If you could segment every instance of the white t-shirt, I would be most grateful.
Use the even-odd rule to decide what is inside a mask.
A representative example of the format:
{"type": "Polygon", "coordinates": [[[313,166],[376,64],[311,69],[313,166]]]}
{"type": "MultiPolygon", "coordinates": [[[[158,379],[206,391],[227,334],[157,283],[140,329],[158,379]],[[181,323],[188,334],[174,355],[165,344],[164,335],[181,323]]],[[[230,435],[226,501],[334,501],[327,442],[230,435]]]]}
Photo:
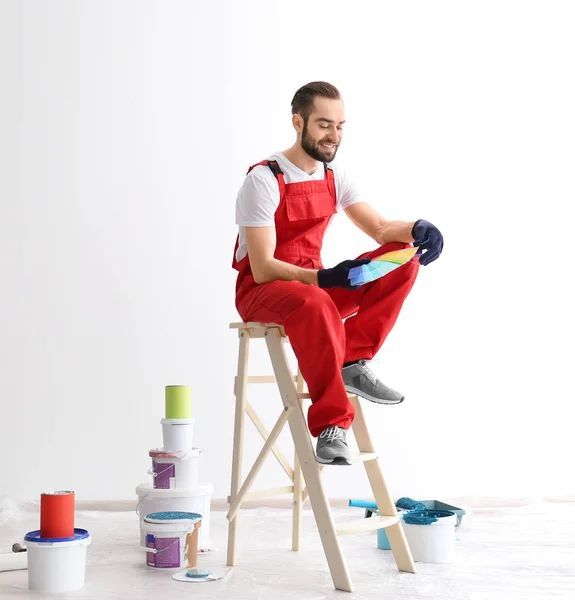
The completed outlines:
{"type": "MultiPolygon", "coordinates": [[[[236,223],[239,227],[239,245],[236,255],[238,261],[247,255],[247,246],[245,238],[245,227],[262,227],[275,225],[274,215],[279,205],[280,199],[279,185],[275,175],[267,165],[261,165],[254,168],[247,176],[238,194],[236,202],[236,223]]],[[[346,176],[344,171],[336,164],[330,163],[334,176],[336,195],[336,209],[340,211],[361,200],[356,186],[346,176]]],[[[318,168],[313,174],[309,175],[287,159],[283,154],[277,152],[266,159],[277,161],[280,168],[284,175],[285,184],[324,179],[324,167],[322,163],[318,163],[318,168]]]]}

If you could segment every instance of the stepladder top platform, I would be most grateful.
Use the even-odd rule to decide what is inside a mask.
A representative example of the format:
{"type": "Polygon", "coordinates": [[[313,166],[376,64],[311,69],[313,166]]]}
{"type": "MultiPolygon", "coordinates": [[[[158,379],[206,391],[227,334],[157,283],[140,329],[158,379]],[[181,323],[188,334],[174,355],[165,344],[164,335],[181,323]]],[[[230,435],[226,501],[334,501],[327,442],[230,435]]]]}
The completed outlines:
{"type": "Polygon", "coordinates": [[[283,326],[275,323],[249,322],[232,322],[229,326],[230,329],[247,330],[251,333],[258,333],[263,334],[265,330],[273,328],[275,329],[279,329],[282,337],[287,337],[283,326]]]}

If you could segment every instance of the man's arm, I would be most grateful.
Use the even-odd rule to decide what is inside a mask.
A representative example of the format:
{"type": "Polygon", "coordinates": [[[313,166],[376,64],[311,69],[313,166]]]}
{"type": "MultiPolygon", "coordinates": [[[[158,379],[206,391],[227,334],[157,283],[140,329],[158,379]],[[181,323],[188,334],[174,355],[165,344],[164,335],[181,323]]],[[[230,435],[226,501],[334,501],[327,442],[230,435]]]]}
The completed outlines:
{"type": "Polygon", "coordinates": [[[287,281],[298,281],[310,285],[318,285],[317,270],[301,268],[273,258],[276,246],[276,233],[274,225],[266,227],[245,227],[246,239],[250,263],[255,282],[259,284],[278,280],[287,281]]]}
{"type": "Polygon", "coordinates": [[[415,240],[412,235],[412,230],[415,222],[393,221],[389,221],[383,218],[372,206],[365,202],[357,202],[344,209],[347,215],[357,227],[381,245],[392,242],[398,242],[411,243],[415,240]]]}

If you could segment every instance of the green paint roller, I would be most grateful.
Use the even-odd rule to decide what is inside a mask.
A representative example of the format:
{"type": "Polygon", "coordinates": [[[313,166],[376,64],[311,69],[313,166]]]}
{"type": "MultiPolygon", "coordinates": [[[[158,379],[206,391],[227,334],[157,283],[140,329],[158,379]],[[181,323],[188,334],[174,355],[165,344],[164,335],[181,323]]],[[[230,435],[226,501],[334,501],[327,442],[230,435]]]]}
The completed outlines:
{"type": "Polygon", "coordinates": [[[191,386],[183,386],[171,385],[165,387],[165,419],[192,419],[191,391],[191,386]]]}

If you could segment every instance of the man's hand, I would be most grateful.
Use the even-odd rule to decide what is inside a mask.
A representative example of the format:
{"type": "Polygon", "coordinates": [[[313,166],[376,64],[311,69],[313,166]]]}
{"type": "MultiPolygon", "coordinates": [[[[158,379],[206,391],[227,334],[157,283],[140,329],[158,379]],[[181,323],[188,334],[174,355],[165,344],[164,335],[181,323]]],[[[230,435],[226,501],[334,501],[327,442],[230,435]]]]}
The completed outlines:
{"type": "Polygon", "coordinates": [[[429,222],[424,220],[417,220],[412,229],[412,235],[414,239],[413,245],[418,247],[418,253],[420,256],[420,264],[424,266],[429,264],[439,257],[443,248],[443,237],[439,229],[429,222]],[[422,253],[424,249],[426,252],[422,253]]]}
{"type": "Polygon", "coordinates": [[[320,288],[342,288],[354,290],[360,288],[361,286],[355,285],[351,285],[349,279],[349,271],[353,268],[369,263],[372,260],[369,258],[365,258],[360,260],[347,260],[330,269],[320,269],[317,273],[318,284],[320,288]]]}

